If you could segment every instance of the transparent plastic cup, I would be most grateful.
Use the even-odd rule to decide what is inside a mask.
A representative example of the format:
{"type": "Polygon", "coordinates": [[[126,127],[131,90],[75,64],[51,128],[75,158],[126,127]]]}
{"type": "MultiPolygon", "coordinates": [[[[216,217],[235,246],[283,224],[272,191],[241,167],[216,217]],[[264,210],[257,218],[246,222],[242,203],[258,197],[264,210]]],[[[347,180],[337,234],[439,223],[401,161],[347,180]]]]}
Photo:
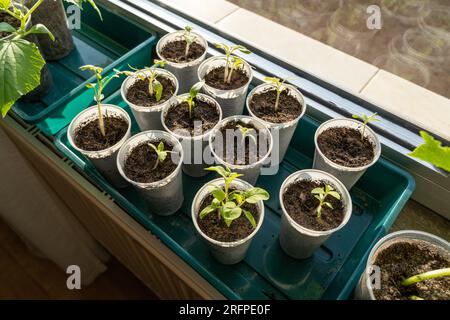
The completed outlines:
{"type": "Polygon", "coordinates": [[[332,119],[323,123],[317,130],[314,137],[315,145],[315,153],[314,157],[313,168],[327,172],[331,174],[341,181],[349,191],[353,186],[361,177],[367,169],[377,162],[381,154],[381,146],[378,137],[374,131],[367,126],[365,130],[364,136],[369,139],[374,147],[374,158],[369,164],[359,167],[346,167],[335,163],[329,159],[323,154],[318,145],[318,138],[321,133],[330,128],[339,127],[346,127],[355,129],[361,132],[363,127],[361,122],[351,119],[332,119]]]}
{"type": "Polygon", "coordinates": [[[103,116],[115,116],[124,119],[128,124],[128,128],[126,133],[120,141],[114,145],[106,149],[97,151],[87,151],[80,148],[75,144],[75,133],[82,125],[91,121],[98,119],[98,111],[97,106],[90,107],[79,113],[71,122],[68,128],[67,134],[70,145],[75,149],[86,157],[96,168],[111,184],[117,188],[127,187],[128,185],[127,181],[122,178],[117,168],[116,159],[120,148],[131,135],[131,121],[129,115],[121,108],[117,106],[108,104],[101,104],[101,111],[103,116]]]}
{"type": "Polygon", "coordinates": [[[205,51],[202,56],[192,61],[183,63],[177,63],[167,60],[161,53],[163,48],[169,43],[174,41],[183,40],[184,31],[182,29],[181,31],[177,31],[167,34],[160,39],[157,44],[156,49],[157,54],[161,60],[166,61],[166,69],[175,75],[179,82],[179,93],[187,93],[190,89],[198,80],[197,72],[200,65],[204,60],[206,56],[208,45],[207,41],[199,34],[195,32],[190,32],[194,37],[194,41],[198,43],[204,47],[205,51]]]}
{"type": "MultiPolygon", "coordinates": [[[[130,76],[125,79],[121,86],[121,95],[123,100],[129,105],[141,131],[154,130],[163,130],[163,127],[161,123],[161,112],[165,106],[169,105],[176,101],[176,97],[178,90],[179,84],[177,78],[170,72],[166,70],[158,68],[153,68],[158,74],[167,78],[171,80],[175,87],[172,97],[158,104],[154,105],[150,107],[136,105],[127,100],[127,95],[128,91],[131,86],[140,79],[133,76],[130,76]]],[[[149,74],[150,71],[140,70],[145,74],[149,74]]]]}
{"type": "Polygon", "coordinates": [[[244,175],[239,178],[253,185],[255,185],[258,178],[261,172],[261,169],[268,159],[271,153],[273,145],[273,140],[270,131],[263,122],[256,118],[240,115],[242,116],[233,116],[223,119],[212,131],[209,137],[209,147],[217,164],[230,168],[230,170],[244,175]],[[247,125],[250,124],[260,132],[256,138],[261,139],[259,143],[268,142],[267,153],[259,160],[253,163],[246,165],[237,165],[228,163],[216,153],[217,148],[224,148],[225,137],[217,138],[221,133],[222,128],[229,123],[234,121],[238,121],[247,125]],[[268,140],[263,140],[265,136],[268,140]]]}
{"type": "MultiPolygon", "coordinates": [[[[203,199],[204,199],[210,194],[209,187],[214,186],[224,187],[224,180],[220,178],[211,181],[203,186],[197,193],[193,201],[191,210],[192,220],[197,231],[207,244],[210,251],[216,260],[225,265],[229,265],[238,263],[244,259],[252,240],[261,227],[264,219],[264,206],[262,201],[256,203],[259,213],[259,219],[256,227],[250,235],[243,239],[232,242],[223,242],[215,240],[206,235],[200,228],[198,224],[197,219],[203,199]]],[[[253,187],[248,183],[240,179],[236,179],[232,182],[231,187],[243,190],[253,187]]]]}
{"type": "Polygon", "coordinates": [[[282,210],[282,214],[280,234],[280,244],[284,252],[295,259],[305,259],[311,257],[317,248],[321,246],[331,235],[344,227],[350,219],[352,212],[352,203],[351,198],[347,189],[340,181],[333,176],[325,172],[312,169],[308,169],[295,172],[288,177],[283,183],[280,189],[279,199],[282,210]],[[296,223],[285,209],[283,201],[283,196],[289,185],[302,180],[317,180],[324,181],[332,186],[337,191],[341,194],[345,209],[344,219],[338,227],[324,231],[317,231],[308,229],[296,223]]]}
{"type": "MultiPolygon", "coordinates": [[[[251,67],[245,60],[242,67],[249,78],[248,82],[240,88],[228,90],[222,90],[214,88],[206,84],[203,87],[203,91],[213,97],[221,106],[224,118],[235,115],[241,115],[243,112],[246,97],[249,85],[251,83],[253,76],[253,72],[251,67]]],[[[201,64],[198,70],[198,79],[203,80],[208,72],[216,68],[226,65],[226,56],[215,56],[207,59],[201,64]]]]}
{"type": "Polygon", "coordinates": [[[181,168],[183,159],[183,151],[180,142],[173,136],[167,132],[156,130],[150,130],[138,134],[132,137],[125,142],[119,151],[117,158],[117,168],[122,177],[132,185],[140,194],[146,203],[150,212],[158,215],[167,216],[176,213],[181,207],[184,200],[182,182],[181,168]],[[177,168],[168,176],[162,180],[150,183],[143,183],[134,181],[127,177],[124,171],[124,166],[127,159],[135,147],[145,143],[149,143],[160,140],[172,144],[174,154],[169,154],[166,161],[173,161],[177,164],[177,168]]]}

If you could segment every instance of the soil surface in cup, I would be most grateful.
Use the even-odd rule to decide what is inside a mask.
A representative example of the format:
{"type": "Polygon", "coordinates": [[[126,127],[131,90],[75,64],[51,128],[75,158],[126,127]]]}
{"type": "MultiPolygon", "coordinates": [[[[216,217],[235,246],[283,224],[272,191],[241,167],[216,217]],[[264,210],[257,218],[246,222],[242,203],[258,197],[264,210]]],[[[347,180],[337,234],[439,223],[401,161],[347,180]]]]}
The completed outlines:
{"type": "Polygon", "coordinates": [[[221,66],[213,69],[208,72],[204,77],[205,83],[211,87],[221,90],[230,90],[237,89],[247,84],[249,80],[249,77],[245,71],[241,68],[233,71],[230,82],[224,81],[224,77],[225,67],[221,66]]]}
{"type": "MultiPolygon", "coordinates": [[[[220,216],[218,211],[214,211],[205,216],[203,219],[197,218],[197,222],[201,230],[209,237],[218,241],[225,242],[234,242],[245,238],[251,234],[255,230],[243,213],[238,219],[237,219],[232,222],[229,228],[225,223],[222,217],[220,216]]],[[[257,206],[254,204],[250,204],[246,203],[241,207],[245,210],[249,211],[253,216],[257,225],[259,220],[259,214],[257,206]]],[[[199,212],[209,205],[210,205],[213,199],[213,195],[208,195],[202,202],[199,212]]]]}
{"type": "Polygon", "coordinates": [[[238,165],[247,165],[258,161],[268,153],[268,144],[269,138],[261,132],[253,125],[250,123],[245,123],[241,121],[231,121],[224,125],[218,133],[222,136],[223,146],[219,148],[218,137],[216,136],[214,145],[216,154],[229,164],[238,165]],[[264,150],[260,150],[260,143],[266,141],[266,146],[264,150]],[[245,137],[242,128],[249,129],[245,137]],[[264,153],[260,154],[260,151],[265,151],[264,153]]]}
{"type": "Polygon", "coordinates": [[[168,152],[166,159],[162,162],[158,161],[158,156],[155,150],[150,145],[151,142],[157,148],[160,142],[164,142],[164,150],[171,151],[173,150],[173,146],[165,141],[159,140],[144,142],[132,149],[125,162],[124,167],[124,172],[127,177],[133,181],[141,183],[151,183],[162,180],[174,172],[177,166],[171,159],[171,154],[168,152]]]}
{"type": "Polygon", "coordinates": [[[345,216],[345,209],[343,201],[335,198],[329,195],[324,199],[331,204],[333,208],[323,205],[320,219],[317,216],[317,209],[320,202],[311,191],[316,188],[325,188],[327,182],[316,180],[299,180],[289,185],[284,192],[283,197],[283,203],[286,211],[293,220],[298,224],[308,229],[318,231],[324,231],[336,228],[341,224],[345,216]]]}
{"type": "Polygon", "coordinates": [[[128,122],[124,119],[119,117],[109,116],[110,117],[103,117],[105,129],[105,136],[103,136],[99,128],[98,119],[88,121],[75,130],[75,134],[74,141],[77,147],[83,150],[90,151],[98,151],[106,149],[115,145],[124,137],[128,129],[128,122]]]}
{"type": "Polygon", "coordinates": [[[347,127],[333,127],[335,128],[330,128],[324,131],[319,135],[317,140],[320,150],[325,156],[327,158],[337,164],[347,167],[361,167],[370,164],[373,160],[375,155],[373,143],[366,137],[362,140],[360,131],[347,127]]]}
{"type": "Polygon", "coordinates": [[[178,63],[184,63],[193,61],[199,58],[203,55],[205,51],[205,47],[198,43],[194,41],[189,47],[188,53],[186,56],[186,44],[187,44],[185,40],[178,40],[167,43],[162,49],[161,52],[162,57],[171,62],[178,63]]]}
{"type": "MultiPolygon", "coordinates": [[[[3,22],[7,23],[14,27],[16,29],[20,27],[20,22],[19,20],[4,12],[0,12],[0,23],[3,22]]],[[[4,32],[0,32],[0,38],[6,37],[7,36],[11,34],[12,33],[4,32]]]]}
{"type": "Polygon", "coordinates": [[[163,90],[161,98],[159,101],[157,101],[155,95],[151,95],[149,91],[149,81],[147,77],[145,80],[138,80],[132,85],[129,88],[126,95],[127,100],[135,105],[145,107],[150,107],[161,104],[166,101],[172,97],[175,91],[175,86],[173,82],[168,78],[163,76],[158,76],[156,79],[160,82],[163,87],[163,90]]]}
{"type": "Polygon", "coordinates": [[[281,93],[277,110],[275,110],[277,91],[274,89],[252,95],[253,96],[249,106],[254,115],[265,121],[273,123],[285,123],[297,119],[303,111],[301,103],[291,94],[289,89],[284,89],[281,93]]]}
{"type": "Polygon", "coordinates": [[[164,121],[169,130],[183,136],[196,136],[201,135],[210,130],[219,122],[219,112],[215,104],[197,97],[194,100],[194,106],[192,110],[192,117],[190,117],[188,103],[184,101],[180,103],[172,105],[169,109],[165,117],[164,121]]]}
{"type": "Polygon", "coordinates": [[[422,273],[434,270],[450,267],[450,253],[434,245],[424,241],[423,240],[402,240],[396,241],[380,251],[376,256],[373,264],[380,267],[381,275],[381,288],[373,291],[377,300],[407,300],[412,296],[416,296],[426,300],[450,300],[450,277],[444,277],[426,280],[409,286],[402,286],[401,282],[410,277],[422,273]]]}

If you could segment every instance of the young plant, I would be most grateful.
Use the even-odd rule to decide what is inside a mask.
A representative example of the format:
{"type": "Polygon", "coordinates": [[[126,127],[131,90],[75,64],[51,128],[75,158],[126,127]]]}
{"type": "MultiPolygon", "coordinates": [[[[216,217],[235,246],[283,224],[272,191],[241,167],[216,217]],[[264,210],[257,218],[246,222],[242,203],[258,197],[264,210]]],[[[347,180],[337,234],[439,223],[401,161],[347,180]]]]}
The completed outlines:
{"type": "Polygon", "coordinates": [[[252,226],[256,229],[256,222],[253,216],[249,211],[242,208],[245,203],[254,204],[260,201],[264,201],[269,199],[269,195],[267,191],[261,188],[254,187],[246,190],[234,190],[230,193],[230,188],[231,184],[234,180],[243,175],[231,171],[228,167],[224,168],[220,166],[206,168],[205,170],[217,172],[216,173],[223,177],[225,184],[224,189],[218,186],[214,186],[210,187],[210,192],[214,197],[211,203],[200,212],[199,217],[202,219],[209,214],[216,211],[218,215],[225,223],[229,228],[233,221],[239,218],[243,213],[252,226]]]}
{"type": "Polygon", "coordinates": [[[377,113],[373,113],[372,115],[368,116],[366,114],[358,115],[352,115],[353,118],[361,120],[363,123],[363,128],[361,134],[361,141],[365,140],[364,139],[364,134],[368,123],[371,122],[377,121],[381,121],[381,120],[377,115],[377,113]]]}
{"type": "MultiPolygon", "coordinates": [[[[434,270],[415,275],[404,280],[401,283],[402,286],[409,286],[423,281],[437,278],[446,277],[450,276],[450,268],[444,268],[442,269],[434,270]]],[[[423,300],[423,298],[414,295],[409,297],[410,300],[423,300]]]]}
{"type": "Polygon", "coordinates": [[[279,107],[279,102],[280,96],[283,90],[282,85],[289,79],[287,78],[281,81],[279,78],[273,77],[265,77],[264,80],[269,83],[271,83],[276,86],[275,87],[277,93],[274,108],[275,112],[277,112],[279,107]]]}
{"type": "Polygon", "coordinates": [[[419,146],[413,150],[414,151],[408,155],[422,160],[430,163],[440,168],[450,172],[450,147],[442,146],[441,142],[435,139],[425,131],[420,131],[420,136],[424,139],[424,143],[419,146]]]}
{"type": "Polygon", "coordinates": [[[328,208],[333,209],[333,207],[331,203],[326,201],[327,196],[331,196],[339,200],[341,199],[340,194],[334,190],[331,186],[327,184],[325,187],[325,189],[321,187],[316,188],[311,191],[315,198],[319,200],[319,204],[316,210],[317,214],[317,219],[320,219],[323,208],[325,206],[330,207],[328,208]]]}
{"type": "Polygon", "coordinates": [[[98,110],[98,122],[100,131],[103,136],[106,136],[105,128],[104,123],[103,116],[101,110],[101,102],[104,98],[103,91],[112,80],[119,77],[117,71],[103,78],[102,71],[103,73],[103,68],[91,65],[86,65],[79,68],[83,71],[87,70],[92,71],[96,77],[97,83],[90,83],[86,85],[87,88],[91,88],[94,92],[94,100],[96,101],[98,110]]]}
{"type": "Polygon", "coordinates": [[[234,70],[238,70],[239,69],[242,64],[243,66],[243,61],[241,58],[234,56],[233,56],[231,60],[230,70],[228,75],[227,82],[228,83],[232,82],[231,81],[234,70]]]}
{"type": "Polygon", "coordinates": [[[242,145],[247,137],[251,140],[256,144],[258,143],[254,134],[255,130],[252,128],[248,128],[240,125],[236,126],[239,128],[242,138],[241,143],[242,145]]]}
{"type": "Polygon", "coordinates": [[[192,118],[193,112],[192,114],[193,109],[195,106],[195,101],[194,101],[204,84],[205,82],[203,81],[199,81],[201,82],[198,82],[192,86],[189,92],[189,97],[186,98],[185,101],[188,105],[189,111],[189,116],[191,120],[192,118]]]}
{"type": "Polygon", "coordinates": [[[189,52],[190,46],[195,40],[195,36],[191,33],[193,29],[191,26],[187,26],[184,28],[184,32],[183,37],[186,43],[185,56],[186,57],[187,57],[189,52]]]}
{"type": "MultiPolygon", "coordinates": [[[[233,69],[237,67],[233,64],[235,64],[236,60],[233,62],[233,58],[232,60],[231,56],[235,51],[239,51],[245,54],[249,54],[252,52],[248,50],[248,49],[241,45],[238,45],[230,46],[224,43],[218,43],[220,44],[215,44],[216,48],[218,48],[224,50],[226,58],[226,62],[224,76],[223,81],[230,84],[231,78],[230,72],[232,75],[233,69]]],[[[242,59],[240,63],[239,65],[242,64],[242,59]]]]}
{"type": "Polygon", "coordinates": [[[150,143],[147,144],[157,153],[157,158],[155,164],[152,169],[153,170],[154,170],[158,167],[159,163],[163,163],[167,157],[167,156],[169,153],[173,153],[172,151],[168,151],[164,149],[165,147],[163,142],[161,141],[156,148],[156,146],[154,144],[150,143]]]}

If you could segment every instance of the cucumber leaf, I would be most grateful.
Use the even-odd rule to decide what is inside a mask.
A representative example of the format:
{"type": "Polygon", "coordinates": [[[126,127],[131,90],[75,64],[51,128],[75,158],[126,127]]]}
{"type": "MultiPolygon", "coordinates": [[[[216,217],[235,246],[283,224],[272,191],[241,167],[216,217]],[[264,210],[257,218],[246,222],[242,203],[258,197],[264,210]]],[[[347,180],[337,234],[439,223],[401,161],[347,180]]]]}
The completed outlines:
{"type": "Polygon", "coordinates": [[[450,147],[444,147],[441,142],[435,139],[425,131],[421,131],[420,134],[423,139],[424,139],[424,143],[413,150],[414,151],[408,155],[423,160],[449,172],[450,172],[450,147]]]}

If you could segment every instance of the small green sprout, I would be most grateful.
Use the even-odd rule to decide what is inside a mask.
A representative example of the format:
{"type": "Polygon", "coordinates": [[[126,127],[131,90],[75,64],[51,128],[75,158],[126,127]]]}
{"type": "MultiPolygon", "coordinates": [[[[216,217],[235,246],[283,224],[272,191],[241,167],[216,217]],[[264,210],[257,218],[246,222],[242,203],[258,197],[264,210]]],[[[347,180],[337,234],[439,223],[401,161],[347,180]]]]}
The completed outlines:
{"type": "Polygon", "coordinates": [[[290,79],[292,79],[288,77],[283,80],[278,79],[280,78],[272,77],[265,77],[264,80],[269,83],[271,83],[276,86],[275,87],[277,94],[275,103],[274,108],[275,112],[277,112],[279,107],[279,102],[280,96],[283,90],[283,84],[290,79]]]}
{"type": "Polygon", "coordinates": [[[165,147],[163,142],[161,141],[156,148],[156,146],[154,144],[150,143],[147,144],[157,153],[157,158],[155,164],[152,169],[153,170],[154,170],[158,167],[159,163],[163,163],[167,157],[167,156],[169,153],[173,153],[173,151],[169,151],[165,150],[165,147]]]}
{"type": "Polygon", "coordinates": [[[198,82],[192,86],[189,92],[189,97],[185,99],[185,102],[187,102],[189,110],[189,117],[192,118],[192,113],[193,109],[195,106],[195,101],[194,101],[204,84],[206,82],[202,81],[199,81],[201,82],[198,82]]]}
{"type": "Polygon", "coordinates": [[[242,137],[241,143],[242,145],[247,137],[251,140],[256,144],[258,143],[254,134],[255,130],[253,128],[249,128],[239,125],[237,125],[241,133],[242,137]]]}
{"type": "Polygon", "coordinates": [[[98,110],[98,118],[99,128],[102,135],[106,136],[103,117],[101,110],[101,102],[104,98],[103,91],[106,87],[114,78],[118,78],[119,76],[118,71],[114,70],[115,72],[103,78],[102,71],[103,73],[103,68],[92,65],[85,65],[79,68],[83,71],[88,70],[94,73],[96,77],[97,83],[90,83],[85,86],[94,90],[94,100],[96,101],[98,110]]]}
{"type": "Polygon", "coordinates": [[[317,214],[317,218],[320,219],[323,208],[323,206],[326,206],[333,210],[333,207],[331,203],[326,201],[327,196],[331,196],[339,200],[341,199],[340,194],[334,190],[331,186],[327,184],[325,187],[325,190],[321,187],[316,188],[311,191],[315,198],[319,200],[319,204],[316,210],[317,214]]]}
{"type": "MultiPolygon", "coordinates": [[[[402,281],[401,284],[403,286],[409,286],[423,281],[437,278],[446,277],[450,276],[450,268],[442,268],[444,269],[439,269],[426,272],[410,277],[402,281]]],[[[411,300],[425,300],[422,298],[414,295],[407,297],[411,300]]]]}
{"type": "MultiPolygon", "coordinates": [[[[230,83],[231,79],[231,75],[235,67],[236,59],[234,62],[231,56],[235,51],[239,51],[245,54],[249,54],[252,52],[249,50],[242,45],[238,45],[230,46],[224,43],[219,43],[214,45],[217,46],[215,47],[225,51],[226,61],[224,76],[223,81],[227,83],[230,83]]],[[[240,63],[239,65],[242,64],[242,59],[240,63]]]]}
{"type": "Polygon", "coordinates": [[[195,40],[195,36],[192,33],[193,28],[191,26],[187,26],[184,28],[184,32],[183,37],[186,42],[185,57],[187,57],[189,52],[190,46],[195,40]]]}
{"type": "Polygon", "coordinates": [[[366,128],[366,127],[369,122],[380,121],[382,120],[378,117],[377,113],[373,113],[372,115],[368,116],[366,114],[358,115],[352,115],[353,118],[356,119],[363,121],[363,129],[361,133],[361,141],[365,140],[364,139],[364,135],[366,128]]]}
{"type": "Polygon", "coordinates": [[[227,80],[227,83],[230,83],[232,78],[233,73],[234,71],[239,69],[243,64],[243,60],[241,58],[234,56],[232,58],[230,69],[227,80]]]}
{"type": "Polygon", "coordinates": [[[415,148],[412,153],[408,154],[411,156],[430,163],[440,168],[450,172],[450,147],[442,146],[442,142],[433,138],[431,135],[424,131],[420,131],[420,134],[424,141],[424,143],[415,148]]]}
{"type": "Polygon", "coordinates": [[[220,219],[221,217],[229,228],[233,220],[237,219],[241,216],[242,212],[255,229],[256,227],[256,222],[252,214],[248,211],[242,208],[245,203],[254,204],[260,201],[264,201],[269,199],[269,195],[267,191],[261,188],[253,187],[244,191],[240,190],[235,190],[229,193],[231,182],[243,174],[233,173],[228,167],[224,168],[220,166],[215,166],[204,169],[210,171],[214,171],[224,178],[225,185],[224,189],[218,186],[211,186],[210,191],[214,198],[211,203],[200,212],[200,219],[202,219],[211,212],[217,211],[220,219]]]}

